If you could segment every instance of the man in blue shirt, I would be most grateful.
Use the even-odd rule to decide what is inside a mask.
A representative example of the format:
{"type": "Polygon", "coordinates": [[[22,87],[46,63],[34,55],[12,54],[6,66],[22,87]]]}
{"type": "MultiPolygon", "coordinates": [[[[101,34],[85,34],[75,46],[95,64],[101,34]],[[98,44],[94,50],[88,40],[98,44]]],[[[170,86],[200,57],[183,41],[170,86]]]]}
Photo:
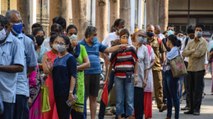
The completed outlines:
{"type": "Polygon", "coordinates": [[[2,115],[0,115],[0,119],[13,119],[13,115],[16,98],[16,91],[17,77],[18,73],[16,72],[22,72],[24,68],[24,51],[23,46],[19,40],[15,37],[12,34],[7,28],[6,30],[6,24],[8,28],[10,25],[7,20],[4,16],[0,15],[0,95],[3,101],[4,111],[2,115]]]}
{"type": "Polygon", "coordinates": [[[29,89],[29,83],[27,75],[29,72],[29,74],[34,70],[37,65],[37,59],[33,41],[28,37],[24,34],[22,33],[23,27],[22,19],[20,14],[18,11],[14,10],[7,11],[6,16],[6,17],[10,23],[11,25],[12,23],[11,31],[15,37],[17,37],[24,47],[25,58],[24,59],[24,71],[19,73],[18,74],[17,84],[16,93],[16,100],[14,116],[17,119],[29,119],[29,109],[28,105],[29,89]]]}
{"type": "MultiPolygon", "coordinates": [[[[96,28],[92,26],[88,26],[85,32],[85,40],[84,38],[81,42],[80,40],[80,44],[84,45],[87,51],[90,62],[90,68],[86,69],[85,72],[85,97],[86,95],[85,101],[85,105],[86,107],[86,103],[87,97],[89,97],[90,105],[91,119],[95,119],[96,113],[97,102],[98,90],[99,92],[100,77],[101,69],[99,57],[99,52],[106,53],[111,53],[117,50],[122,47],[126,47],[126,45],[119,45],[112,47],[108,48],[99,42],[96,36],[97,36],[97,30],[96,28]]],[[[85,116],[86,119],[86,113],[84,116],[85,116]]],[[[87,109],[83,110],[86,111],[86,110],[87,109]]]]}

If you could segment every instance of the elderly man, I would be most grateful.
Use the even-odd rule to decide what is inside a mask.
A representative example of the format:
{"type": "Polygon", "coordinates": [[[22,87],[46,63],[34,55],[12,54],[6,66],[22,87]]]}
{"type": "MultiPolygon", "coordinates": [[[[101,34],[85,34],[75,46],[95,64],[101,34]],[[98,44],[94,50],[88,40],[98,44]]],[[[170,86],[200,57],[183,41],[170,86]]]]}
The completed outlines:
{"type": "Polygon", "coordinates": [[[190,107],[189,111],[185,112],[185,114],[189,114],[200,115],[200,108],[202,100],[202,96],[204,87],[204,83],[205,65],[205,58],[207,50],[207,44],[206,40],[202,37],[203,26],[199,25],[198,24],[195,28],[195,36],[194,40],[189,41],[189,42],[185,49],[184,50],[182,55],[185,57],[189,57],[188,66],[187,71],[188,69],[189,77],[189,87],[190,107]]]}
{"type": "Polygon", "coordinates": [[[5,110],[4,110],[3,114],[0,114],[0,119],[13,119],[13,115],[16,98],[16,93],[17,75],[18,73],[16,72],[22,72],[24,67],[24,51],[23,46],[19,40],[15,37],[12,34],[6,27],[9,28],[11,27],[7,20],[4,16],[0,15],[0,97],[2,98],[3,104],[5,110]]]}
{"type": "Polygon", "coordinates": [[[11,29],[12,34],[24,45],[24,51],[25,55],[24,60],[24,71],[20,73],[18,73],[17,85],[16,90],[16,100],[14,116],[17,119],[29,119],[29,109],[28,105],[29,89],[29,82],[27,77],[27,73],[31,73],[31,71],[35,70],[35,68],[37,65],[37,59],[33,41],[28,37],[24,34],[22,33],[23,27],[22,19],[20,14],[18,11],[14,10],[11,10],[6,12],[6,17],[12,26],[11,29]]]}

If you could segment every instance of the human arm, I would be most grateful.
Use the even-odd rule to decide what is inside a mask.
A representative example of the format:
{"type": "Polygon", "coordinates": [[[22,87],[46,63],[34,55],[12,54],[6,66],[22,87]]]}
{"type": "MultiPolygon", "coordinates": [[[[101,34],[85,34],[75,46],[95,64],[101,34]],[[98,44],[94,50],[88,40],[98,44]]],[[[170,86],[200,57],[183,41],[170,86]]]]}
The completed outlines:
{"type": "Polygon", "coordinates": [[[70,80],[69,95],[69,100],[72,100],[70,101],[74,100],[74,94],[73,96],[74,91],[73,93],[76,84],[77,76],[77,64],[76,66],[77,63],[74,57],[73,56],[71,57],[67,60],[67,64],[68,74],[70,76],[70,80]]]}
{"type": "Polygon", "coordinates": [[[22,72],[24,68],[22,65],[10,65],[6,66],[0,66],[0,71],[3,72],[11,73],[22,72]]]}
{"type": "Polygon", "coordinates": [[[48,54],[45,54],[42,60],[42,64],[43,72],[46,74],[51,74],[53,66],[53,65],[47,55],[48,54]]]}
{"type": "Polygon", "coordinates": [[[207,45],[206,41],[202,41],[204,42],[200,44],[195,50],[195,51],[191,56],[191,57],[198,58],[199,58],[205,55],[207,51],[207,45]]]}
{"type": "Polygon", "coordinates": [[[90,67],[90,63],[86,49],[84,46],[80,45],[80,54],[82,58],[83,56],[83,63],[81,65],[77,66],[77,70],[80,71],[85,70],[85,69],[90,67]]]}
{"type": "Polygon", "coordinates": [[[25,47],[26,63],[27,65],[27,72],[29,75],[32,71],[36,70],[37,62],[38,64],[36,52],[35,50],[34,43],[31,39],[26,36],[23,38],[26,40],[24,40],[27,45],[25,47]]]}
{"type": "Polygon", "coordinates": [[[106,48],[104,51],[106,53],[112,53],[116,51],[121,48],[126,48],[128,46],[125,44],[120,44],[122,45],[118,45],[106,48]]]}
{"type": "Polygon", "coordinates": [[[191,45],[192,42],[190,40],[189,42],[183,51],[182,55],[184,56],[182,57],[188,57],[192,55],[195,51],[195,49],[190,49],[191,45]]]}

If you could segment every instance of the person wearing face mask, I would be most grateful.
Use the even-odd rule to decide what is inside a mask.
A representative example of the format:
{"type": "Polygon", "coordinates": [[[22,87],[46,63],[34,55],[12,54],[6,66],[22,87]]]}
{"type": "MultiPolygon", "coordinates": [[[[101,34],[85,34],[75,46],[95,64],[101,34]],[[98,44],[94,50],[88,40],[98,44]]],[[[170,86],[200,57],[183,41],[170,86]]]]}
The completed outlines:
{"type": "MultiPolygon", "coordinates": [[[[121,47],[125,47],[127,45],[120,45],[112,47],[107,48],[107,47],[100,43],[99,42],[97,38],[97,30],[96,28],[92,26],[88,26],[85,32],[85,39],[81,40],[80,43],[81,45],[85,46],[85,47],[87,51],[90,62],[90,68],[86,69],[85,72],[85,96],[87,97],[89,96],[90,103],[91,119],[95,119],[96,114],[97,98],[99,89],[100,77],[101,70],[99,58],[99,52],[106,53],[111,53],[117,50],[121,47]]],[[[87,98],[86,97],[85,101],[87,100],[87,98]]],[[[85,106],[86,106],[86,102],[85,102],[85,106]]],[[[85,117],[86,119],[86,115],[85,113],[85,117]]]]}
{"type": "Polygon", "coordinates": [[[165,38],[165,36],[161,33],[161,29],[160,25],[155,25],[155,31],[154,31],[157,37],[161,39],[161,40],[165,38]]]}
{"type": "MultiPolygon", "coordinates": [[[[130,45],[126,48],[121,48],[118,50],[112,53],[110,60],[110,67],[109,71],[111,71],[112,69],[112,67],[115,71],[115,80],[114,78],[115,83],[116,99],[116,114],[118,117],[118,119],[122,119],[122,115],[124,114],[127,117],[131,119],[133,118],[134,104],[134,92],[134,84],[136,85],[138,82],[138,59],[137,55],[136,50],[133,46],[130,45]]],[[[120,40],[119,38],[120,44],[128,44],[129,32],[127,29],[122,29],[120,32],[120,40]]],[[[138,113],[142,110],[137,110],[137,114],[140,114],[138,113]]],[[[106,76],[107,77],[109,77],[109,72],[108,72],[106,76]]],[[[139,91],[140,94],[142,90],[142,87],[139,91]]],[[[120,45],[118,45],[114,46],[115,47],[120,45]]],[[[141,81],[140,81],[141,83],[143,82],[141,81]]]]}
{"type": "Polygon", "coordinates": [[[148,25],[147,28],[147,44],[151,46],[153,48],[155,55],[155,62],[152,68],[153,72],[154,87],[155,97],[155,98],[159,112],[163,112],[166,108],[166,106],[163,101],[163,95],[162,76],[162,65],[165,61],[165,54],[166,50],[161,40],[156,37],[155,38],[154,30],[154,26],[152,25],[148,25]]]}
{"type": "Polygon", "coordinates": [[[84,88],[85,90],[84,77],[84,70],[90,67],[90,63],[87,52],[84,46],[79,44],[77,38],[77,28],[73,25],[69,25],[67,29],[67,33],[70,40],[70,44],[68,50],[68,52],[72,54],[76,59],[77,63],[77,71],[78,71],[77,75],[77,79],[76,83],[77,89],[76,87],[77,94],[76,94],[78,99],[74,105],[73,104],[71,114],[73,119],[84,119],[84,102],[85,94],[84,88]]]}
{"type": "MultiPolygon", "coordinates": [[[[185,94],[186,100],[186,106],[180,109],[183,110],[189,110],[190,105],[189,100],[190,102],[189,95],[189,75],[187,74],[184,78],[184,89],[185,89],[183,93],[184,96],[185,94]]],[[[182,53],[187,46],[189,41],[193,40],[194,38],[194,30],[192,26],[189,26],[187,30],[187,36],[181,44],[181,48],[180,52],[182,55],[182,53]]],[[[188,63],[189,59],[188,57],[183,57],[186,68],[188,67],[188,63]]]]}
{"type": "MultiPolygon", "coordinates": [[[[53,86],[54,96],[56,103],[57,110],[59,119],[70,119],[70,114],[71,108],[69,104],[66,102],[71,102],[76,101],[75,94],[76,96],[76,89],[75,84],[76,86],[77,70],[77,63],[75,57],[67,51],[68,47],[69,47],[70,41],[68,37],[63,35],[56,35],[51,37],[53,38],[51,39],[55,39],[54,42],[57,43],[53,45],[53,48],[57,50],[58,54],[58,56],[55,60],[53,64],[52,71],[53,86]]],[[[71,118],[75,119],[74,117],[71,118]]]]}
{"type": "Polygon", "coordinates": [[[12,27],[8,29],[10,29],[12,34],[19,39],[24,46],[25,58],[24,57],[25,62],[24,67],[24,71],[19,73],[18,74],[17,84],[16,93],[16,102],[14,114],[14,117],[18,119],[29,119],[29,109],[28,105],[29,91],[29,85],[28,74],[29,74],[36,69],[37,64],[37,60],[36,53],[34,46],[34,42],[28,37],[23,33],[22,34],[23,25],[21,16],[19,12],[15,10],[10,10],[6,12],[6,17],[12,25],[12,27]]]}
{"type": "Polygon", "coordinates": [[[183,114],[187,114],[200,115],[200,108],[202,101],[202,97],[204,86],[205,65],[205,60],[207,49],[207,44],[206,40],[202,37],[203,26],[201,25],[197,25],[195,28],[195,30],[194,39],[190,41],[184,50],[182,54],[185,57],[189,57],[189,60],[187,69],[189,77],[189,92],[190,102],[189,100],[190,106],[189,111],[188,111],[183,114]]]}
{"type": "Polygon", "coordinates": [[[0,97],[2,102],[1,103],[0,110],[4,111],[0,113],[0,118],[3,119],[13,119],[15,118],[13,114],[15,109],[16,95],[17,77],[18,73],[23,71],[24,69],[25,62],[24,59],[25,58],[24,53],[24,47],[20,40],[18,39],[11,33],[9,28],[11,27],[9,22],[7,18],[1,15],[0,16],[0,80],[0,97]],[[5,109],[3,110],[2,110],[2,106],[5,109]]]}
{"type": "Polygon", "coordinates": [[[43,44],[45,34],[43,30],[43,28],[34,28],[33,33],[34,38],[35,36],[35,40],[36,46],[35,44],[36,48],[38,60],[38,63],[41,63],[45,50],[44,48],[41,48],[42,42],[43,44]]]}
{"type": "MultiPolygon", "coordinates": [[[[145,119],[151,119],[152,117],[152,100],[153,84],[153,77],[152,68],[154,64],[155,55],[154,52],[153,48],[149,45],[147,45],[147,37],[146,33],[144,33],[141,31],[139,31],[138,35],[137,42],[142,45],[147,47],[148,55],[148,64],[149,64],[145,70],[147,70],[148,73],[146,77],[147,77],[147,79],[145,83],[146,83],[146,86],[142,86],[144,87],[143,100],[144,111],[145,119]]],[[[138,51],[140,54],[139,48],[138,51]]],[[[143,74],[142,72],[141,74],[143,74]]]]}
{"type": "MultiPolygon", "coordinates": [[[[144,102],[144,89],[146,88],[147,84],[148,76],[149,58],[149,54],[147,46],[146,47],[145,42],[147,42],[146,34],[145,33],[141,33],[141,31],[140,30],[137,34],[136,38],[137,40],[137,48],[138,66],[138,82],[134,87],[134,105],[135,115],[135,119],[141,119],[143,118],[144,108],[145,103],[144,102]]],[[[151,88],[150,86],[149,88],[151,88]]]]}
{"type": "MultiPolygon", "coordinates": [[[[114,46],[113,45],[114,41],[115,41],[120,38],[119,33],[120,29],[123,29],[125,26],[125,21],[122,19],[116,19],[113,25],[112,26],[112,32],[108,34],[104,40],[103,39],[102,44],[108,47],[114,46]]],[[[113,88],[114,80],[114,71],[113,69],[110,73],[110,76],[108,86],[108,91],[110,94],[111,89],[113,88]]],[[[105,111],[106,106],[105,106],[103,102],[101,100],[100,104],[100,108],[98,117],[100,118],[98,119],[104,119],[105,111]]],[[[106,72],[108,72],[109,66],[109,59],[111,55],[112,54],[106,54],[106,52],[103,56],[105,61],[105,64],[106,72]]],[[[128,40],[128,44],[132,44],[132,42],[130,38],[128,40]]],[[[112,96],[111,98],[113,98],[112,96]]]]}
{"type": "Polygon", "coordinates": [[[178,92],[179,94],[178,90],[180,77],[176,77],[176,79],[172,74],[171,67],[169,62],[173,59],[180,55],[179,47],[181,46],[181,41],[177,39],[178,38],[174,35],[169,35],[167,38],[167,40],[166,45],[171,49],[167,54],[167,58],[166,62],[167,66],[165,70],[165,89],[167,100],[167,115],[166,119],[171,119],[172,115],[172,108],[174,105],[175,111],[175,119],[179,119],[180,102],[180,98],[178,92]]]}

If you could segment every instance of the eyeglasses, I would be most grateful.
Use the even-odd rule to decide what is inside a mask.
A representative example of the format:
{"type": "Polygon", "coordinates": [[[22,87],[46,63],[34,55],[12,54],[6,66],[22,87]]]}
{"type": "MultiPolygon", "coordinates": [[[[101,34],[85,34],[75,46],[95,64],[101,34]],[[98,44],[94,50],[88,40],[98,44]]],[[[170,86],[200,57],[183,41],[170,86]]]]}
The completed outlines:
{"type": "Polygon", "coordinates": [[[55,43],[61,45],[65,45],[65,43],[61,43],[56,41],[55,43]]]}

